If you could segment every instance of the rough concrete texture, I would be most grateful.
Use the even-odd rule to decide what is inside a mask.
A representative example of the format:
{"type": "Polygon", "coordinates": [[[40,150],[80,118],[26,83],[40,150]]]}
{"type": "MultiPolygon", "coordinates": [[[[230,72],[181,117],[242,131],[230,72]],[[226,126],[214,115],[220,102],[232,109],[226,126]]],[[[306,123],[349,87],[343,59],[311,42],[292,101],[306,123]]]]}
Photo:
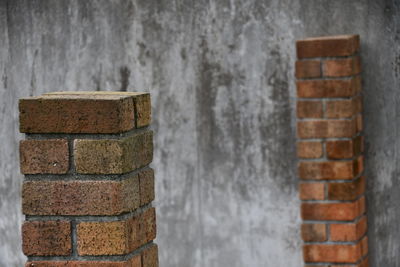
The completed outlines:
{"type": "Polygon", "coordinates": [[[163,267],[176,266],[184,267],[301,266],[299,211],[295,170],[294,85],[295,40],[310,36],[359,33],[361,38],[361,55],[363,66],[363,89],[365,110],[367,199],[369,207],[369,235],[371,266],[400,266],[400,233],[397,229],[400,217],[399,168],[400,97],[398,93],[400,72],[400,37],[399,2],[395,0],[335,0],[197,0],[166,0],[79,0],[63,1],[41,0],[1,0],[0,5],[0,99],[1,103],[0,198],[0,266],[22,266],[24,261],[21,251],[19,225],[21,221],[20,192],[21,177],[18,173],[18,98],[54,91],[79,90],[95,90],[148,91],[152,94],[155,141],[154,167],[156,176],[160,262],[163,267]]]}

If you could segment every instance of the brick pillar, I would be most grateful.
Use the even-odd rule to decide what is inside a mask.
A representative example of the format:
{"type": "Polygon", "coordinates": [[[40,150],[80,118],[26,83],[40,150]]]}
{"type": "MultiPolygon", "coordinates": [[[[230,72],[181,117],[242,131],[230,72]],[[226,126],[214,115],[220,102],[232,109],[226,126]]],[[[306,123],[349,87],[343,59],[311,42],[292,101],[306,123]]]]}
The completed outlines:
{"type": "Polygon", "coordinates": [[[303,254],[306,267],[350,266],[367,267],[368,263],[367,225],[365,199],[365,179],[363,175],[363,145],[361,108],[362,110],[359,47],[359,36],[354,35],[304,39],[297,42],[297,59],[296,66],[297,88],[297,133],[298,137],[297,152],[299,160],[298,171],[300,182],[301,215],[303,222],[301,230],[302,239],[304,239],[303,254]]]}
{"type": "Polygon", "coordinates": [[[25,176],[22,192],[22,209],[26,216],[22,228],[23,252],[29,257],[26,266],[47,267],[75,266],[88,267],[158,267],[157,245],[152,242],[156,236],[155,211],[151,203],[154,198],[154,172],[149,166],[153,156],[152,132],[148,128],[150,121],[150,95],[146,93],[108,92],[60,92],[20,100],[20,131],[26,134],[26,139],[20,142],[20,159],[21,171],[25,176]]]}

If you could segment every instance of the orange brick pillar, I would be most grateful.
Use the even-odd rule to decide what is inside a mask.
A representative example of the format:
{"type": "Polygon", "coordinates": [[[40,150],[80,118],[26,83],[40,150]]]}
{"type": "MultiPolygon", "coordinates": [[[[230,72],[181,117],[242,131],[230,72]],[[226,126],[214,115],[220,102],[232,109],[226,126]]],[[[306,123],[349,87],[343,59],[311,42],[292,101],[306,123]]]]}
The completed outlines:
{"type": "Polygon", "coordinates": [[[363,175],[363,154],[362,119],[361,113],[362,109],[359,48],[359,37],[355,35],[341,36],[305,39],[297,42],[297,59],[296,66],[297,88],[297,133],[298,137],[297,152],[299,160],[298,171],[300,182],[301,215],[303,222],[301,230],[302,239],[304,240],[303,255],[306,267],[350,266],[367,267],[368,263],[367,224],[365,198],[365,179],[363,175]]]}
{"type": "Polygon", "coordinates": [[[150,121],[150,95],[146,93],[106,92],[61,92],[23,99],[19,102],[20,118],[20,131],[26,134],[26,139],[20,142],[20,159],[21,171],[25,176],[22,192],[22,208],[26,219],[22,227],[23,251],[29,258],[26,266],[45,267],[65,267],[69,266],[94,267],[158,267],[157,245],[152,242],[156,236],[155,210],[151,203],[154,198],[154,172],[149,166],[153,156],[152,132],[148,128],[150,121]]]}

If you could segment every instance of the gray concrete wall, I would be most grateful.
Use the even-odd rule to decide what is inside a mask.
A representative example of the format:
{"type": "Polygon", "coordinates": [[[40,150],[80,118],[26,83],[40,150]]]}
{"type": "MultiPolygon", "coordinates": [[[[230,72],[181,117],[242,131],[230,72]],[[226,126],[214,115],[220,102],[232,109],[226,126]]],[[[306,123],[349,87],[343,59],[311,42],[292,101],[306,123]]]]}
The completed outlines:
{"type": "Polygon", "coordinates": [[[400,173],[399,161],[400,105],[399,83],[400,69],[400,18],[399,1],[349,0],[163,0],[0,0],[0,224],[0,266],[22,266],[24,261],[20,247],[20,186],[22,179],[18,167],[18,123],[17,98],[51,91],[72,90],[143,90],[152,92],[156,150],[154,164],[157,180],[158,238],[161,267],[186,267],[301,266],[301,243],[299,239],[299,207],[295,169],[295,127],[294,114],[295,94],[293,72],[295,57],[294,40],[308,36],[353,33],[361,34],[363,67],[366,144],[366,172],[368,183],[369,227],[372,266],[396,267],[400,265],[400,233],[397,229],[400,218],[400,184],[397,180],[400,173]]]}

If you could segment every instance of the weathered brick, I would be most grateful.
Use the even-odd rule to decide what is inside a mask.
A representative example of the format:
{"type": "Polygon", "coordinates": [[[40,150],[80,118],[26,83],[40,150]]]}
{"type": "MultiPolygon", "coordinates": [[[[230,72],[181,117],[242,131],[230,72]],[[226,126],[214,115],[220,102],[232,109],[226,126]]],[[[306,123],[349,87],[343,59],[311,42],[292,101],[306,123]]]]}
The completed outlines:
{"type": "Polygon", "coordinates": [[[301,233],[303,241],[308,242],[322,242],[327,241],[327,229],[326,224],[302,224],[301,231],[301,233]]]}
{"type": "Polygon", "coordinates": [[[353,139],[349,140],[341,140],[327,141],[326,143],[326,147],[327,157],[330,159],[342,159],[351,158],[356,156],[363,152],[363,138],[362,136],[358,136],[353,139]]]}
{"type": "Polygon", "coordinates": [[[76,170],[78,173],[87,174],[119,174],[129,172],[147,165],[152,162],[153,154],[153,135],[152,131],[147,131],[142,133],[126,137],[122,139],[100,139],[96,140],[82,139],[76,139],[74,142],[74,154],[76,170]]]}
{"type": "Polygon", "coordinates": [[[331,224],[330,227],[330,240],[335,241],[347,242],[356,241],[360,239],[360,238],[364,236],[367,230],[367,217],[363,216],[359,221],[355,223],[343,224],[331,224]]]}
{"type": "Polygon", "coordinates": [[[340,35],[338,36],[317,37],[296,41],[297,57],[300,58],[329,57],[349,56],[358,52],[360,44],[359,37],[358,35],[340,35]]]}
{"type": "Polygon", "coordinates": [[[362,115],[360,114],[356,116],[356,132],[361,132],[363,129],[363,124],[362,115]]]}
{"type": "Polygon", "coordinates": [[[323,75],[327,77],[339,77],[352,76],[360,73],[361,71],[361,66],[360,57],[356,56],[356,57],[347,58],[343,59],[335,59],[327,60],[323,61],[323,75]]]}
{"type": "Polygon", "coordinates": [[[308,161],[303,161],[299,162],[298,171],[300,179],[325,180],[332,180],[337,179],[341,180],[346,179],[352,179],[356,176],[363,170],[362,166],[362,162],[358,159],[354,160],[344,161],[326,161],[322,162],[308,161]]]}
{"type": "Polygon", "coordinates": [[[22,195],[23,199],[22,204],[24,214],[33,215],[117,215],[126,212],[132,211],[140,206],[139,180],[139,176],[135,175],[121,181],[92,181],[88,180],[80,181],[24,181],[23,186],[22,195]]]}
{"type": "Polygon", "coordinates": [[[297,61],[295,67],[296,77],[299,78],[316,78],[321,77],[322,72],[321,71],[321,61],[319,60],[306,60],[304,61],[297,61]]]}
{"type": "Polygon", "coordinates": [[[300,118],[322,118],[323,114],[323,109],[322,102],[320,101],[298,101],[297,104],[297,117],[300,118]]]}
{"type": "Polygon", "coordinates": [[[356,120],[314,120],[312,121],[299,121],[297,124],[297,133],[299,138],[323,138],[344,137],[351,137],[355,135],[356,131],[356,120]]]}
{"type": "Polygon", "coordinates": [[[303,200],[324,200],[325,198],[325,187],[324,183],[301,183],[300,186],[300,199],[303,200]]]}
{"type": "Polygon", "coordinates": [[[142,206],[153,201],[155,197],[155,192],[154,188],[155,184],[154,177],[154,173],[153,169],[148,169],[139,173],[140,194],[140,205],[142,206]]]}
{"type": "Polygon", "coordinates": [[[19,104],[20,114],[20,131],[26,133],[118,133],[128,131],[136,126],[141,127],[150,124],[150,97],[148,93],[118,92],[58,92],[54,93],[45,94],[39,97],[33,97],[20,100],[19,104]]]}
{"type": "Polygon", "coordinates": [[[66,256],[72,254],[71,239],[71,226],[69,221],[28,221],[23,223],[22,228],[22,245],[24,254],[28,256],[66,256]]]}
{"type": "Polygon", "coordinates": [[[26,140],[20,141],[20,166],[22,174],[63,174],[68,172],[69,166],[69,158],[68,141],[65,139],[49,139],[47,140],[26,140]]]}
{"type": "Polygon", "coordinates": [[[329,183],[328,186],[328,199],[331,200],[342,200],[344,201],[349,200],[353,200],[365,192],[365,177],[361,177],[356,180],[351,182],[345,183],[329,183]]]}
{"type": "Polygon", "coordinates": [[[357,94],[361,89],[361,80],[359,76],[350,79],[346,79],[338,80],[340,79],[330,80],[298,80],[296,84],[297,86],[297,94],[299,98],[312,98],[347,97],[351,97],[357,94]]]}
{"type": "Polygon", "coordinates": [[[157,267],[159,266],[158,253],[158,247],[155,243],[148,248],[143,251],[141,255],[142,259],[142,267],[157,267]]]}
{"type": "Polygon", "coordinates": [[[34,261],[26,263],[25,267],[142,267],[141,255],[137,255],[129,260],[123,261],[34,261]]]}
{"type": "Polygon", "coordinates": [[[155,208],[150,208],[143,212],[143,213],[140,217],[140,225],[141,237],[142,243],[147,243],[155,239],[156,237],[156,215],[155,208]]]}
{"type": "Polygon", "coordinates": [[[316,141],[299,141],[301,142],[297,142],[297,156],[300,158],[321,158],[323,155],[323,147],[322,142],[316,141]]]}
{"type": "Polygon", "coordinates": [[[103,222],[81,222],[77,225],[78,245],[78,255],[123,255],[129,253],[146,243],[156,238],[155,208],[150,208],[138,216],[119,221],[103,222]]]}
{"type": "Polygon", "coordinates": [[[365,198],[363,197],[358,200],[353,202],[343,203],[302,203],[301,208],[301,213],[303,220],[322,220],[345,221],[351,221],[364,214],[365,210],[365,198]]]}
{"type": "Polygon", "coordinates": [[[131,233],[128,235],[127,223],[132,224],[137,223],[137,219],[130,219],[125,221],[99,222],[82,222],[77,225],[78,243],[78,255],[123,255],[129,253],[130,242],[138,242],[139,233],[131,233]],[[135,240],[130,239],[132,235],[135,240]]]}
{"type": "Polygon", "coordinates": [[[318,244],[310,244],[304,245],[303,250],[303,257],[306,262],[318,262],[341,263],[356,263],[368,253],[368,249],[367,238],[365,238],[358,243],[354,245],[318,244]]]}
{"type": "Polygon", "coordinates": [[[327,101],[326,105],[325,116],[328,118],[349,118],[355,115],[356,114],[361,112],[362,105],[361,104],[361,97],[359,96],[352,99],[327,101]]]}

